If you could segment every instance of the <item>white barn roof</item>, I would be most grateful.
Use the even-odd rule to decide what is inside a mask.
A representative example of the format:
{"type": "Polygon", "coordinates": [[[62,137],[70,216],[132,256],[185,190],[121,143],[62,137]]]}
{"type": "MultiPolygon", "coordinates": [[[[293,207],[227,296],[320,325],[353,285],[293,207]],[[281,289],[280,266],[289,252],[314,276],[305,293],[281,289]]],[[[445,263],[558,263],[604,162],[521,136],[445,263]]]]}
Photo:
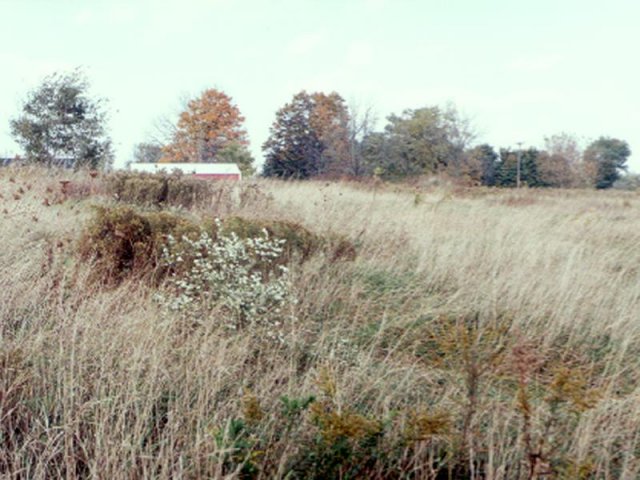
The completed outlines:
{"type": "Polygon", "coordinates": [[[210,175],[214,174],[219,175],[240,175],[241,173],[237,165],[232,163],[130,163],[130,170],[149,173],[158,173],[163,171],[169,173],[175,170],[180,170],[183,174],[210,175]]]}

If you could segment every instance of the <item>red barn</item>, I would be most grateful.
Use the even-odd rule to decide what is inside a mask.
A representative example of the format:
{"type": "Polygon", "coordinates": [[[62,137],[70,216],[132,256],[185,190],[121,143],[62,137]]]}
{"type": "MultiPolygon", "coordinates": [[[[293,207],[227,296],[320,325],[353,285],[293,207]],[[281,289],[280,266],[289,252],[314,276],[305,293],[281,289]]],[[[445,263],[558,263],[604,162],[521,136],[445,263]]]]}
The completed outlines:
{"type": "Polygon", "coordinates": [[[240,170],[236,164],[228,163],[130,163],[130,170],[149,173],[170,173],[177,170],[186,175],[190,175],[198,178],[214,180],[241,180],[242,176],[240,170]]]}

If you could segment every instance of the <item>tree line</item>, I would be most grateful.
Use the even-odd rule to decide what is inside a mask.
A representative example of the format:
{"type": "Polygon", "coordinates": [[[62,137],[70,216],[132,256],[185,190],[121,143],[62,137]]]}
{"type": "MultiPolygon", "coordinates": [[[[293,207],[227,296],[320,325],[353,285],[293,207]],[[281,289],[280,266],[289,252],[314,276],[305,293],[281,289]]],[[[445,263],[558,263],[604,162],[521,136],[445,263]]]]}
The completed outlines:
{"type": "MultiPolygon", "coordinates": [[[[349,107],[338,93],[311,92],[301,91],[277,111],[267,139],[262,148],[265,160],[260,174],[267,177],[303,179],[314,178],[352,178],[375,177],[391,180],[400,180],[423,175],[445,174],[465,184],[510,187],[519,183],[532,187],[583,187],[608,188],[621,178],[631,152],[628,143],[616,138],[602,136],[583,148],[574,136],[562,132],[546,138],[544,148],[495,148],[488,144],[477,144],[474,126],[453,106],[427,106],[389,115],[383,128],[378,130],[371,108],[349,107]]],[[[52,165],[62,161],[75,167],[108,168],[113,162],[112,144],[106,129],[105,100],[89,97],[88,81],[80,70],[69,73],[55,74],[45,78],[41,84],[27,95],[20,115],[11,121],[11,133],[24,150],[25,161],[52,165]]],[[[137,144],[133,156],[136,162],[204,162],[237,163],[245,175],[256,173],[242,114],[229,95],[217,89],[207,89],[197,97],[184,102],[183,109],[176,121],[166,119],[157,138],[137,144]]]]}

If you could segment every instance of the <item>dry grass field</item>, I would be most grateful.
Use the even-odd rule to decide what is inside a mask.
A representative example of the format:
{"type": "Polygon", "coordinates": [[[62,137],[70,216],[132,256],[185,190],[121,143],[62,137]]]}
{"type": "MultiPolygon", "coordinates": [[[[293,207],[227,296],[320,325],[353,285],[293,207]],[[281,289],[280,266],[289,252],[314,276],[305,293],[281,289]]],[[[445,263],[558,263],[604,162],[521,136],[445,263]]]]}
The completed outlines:
{"type": "MultiPolygon", "coordinates": [[[[289,295],[279,308],[231,322],[230,306],[175,312],[158,299],[175,294],[166,276],[149,277],[149,265],[123,270],[116,282],[98,268],[100,252],[88,246],[87,230],[100,214],[95,207],[122,208],[104,177],[26,169],[0,169],[0,477],[5,478],[212,478],[633,479],[640,477],[640,194],[618,192],[462,189],[445,185],[401,186],[319,182],[246,181],[240,186],[220,185],[191,207],[165,206],[163,211],[196,225],[240,216],[247,222],[286,221],[291,231],[349,245],[350,255],[338,255],[335,247],[317,248],[287,258],[289,295]]],[[[155,215],[160,207],[138,204],[133,211],[155,215]]],[[[125,239],[128,232],[117,226],[108,238],[125,239]]]]}

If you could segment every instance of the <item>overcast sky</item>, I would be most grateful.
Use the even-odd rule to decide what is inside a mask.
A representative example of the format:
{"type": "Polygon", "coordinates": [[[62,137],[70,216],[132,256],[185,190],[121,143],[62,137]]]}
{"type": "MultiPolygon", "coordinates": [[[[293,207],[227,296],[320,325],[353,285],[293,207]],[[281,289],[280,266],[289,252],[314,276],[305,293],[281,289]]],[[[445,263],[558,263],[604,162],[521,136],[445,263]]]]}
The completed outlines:
{"type": "Polygon", "coordinates": [[[564,130],[587,140],[604,135],[628,140],[632,150],[631,169],[640,173],[640,26],[640,0],[623,0],[301,0],[0,0],[0,156],[19,153],[9,134],[8,120],[18,114],[24,95],[49,73],[84,66],[95,95],[109,98],[111,131],[119,166],[131,158],[134,144],[148,138],[158,117],[176,114],[182,97],[195,96],[206,88],[217,87],[231,96],[245,117],[253,154],[261,161],[260,145],[265,141],[276,111],[298,91],[337,91],[347,100],[374,107],[382,128],[386,115],[406,109],[451,102],[473,119],[482,140],[502,148],[523,140],[525,145],[542,146],[544,137],[564,130]]]}

